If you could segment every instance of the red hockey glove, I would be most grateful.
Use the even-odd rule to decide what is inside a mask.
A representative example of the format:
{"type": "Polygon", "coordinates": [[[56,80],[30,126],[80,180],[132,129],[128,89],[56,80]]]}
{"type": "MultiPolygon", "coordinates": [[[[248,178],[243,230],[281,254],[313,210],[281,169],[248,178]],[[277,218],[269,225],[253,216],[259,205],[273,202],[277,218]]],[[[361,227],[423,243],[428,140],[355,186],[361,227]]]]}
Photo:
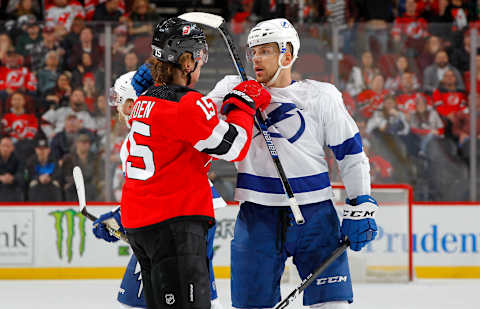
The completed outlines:
{"type": "Polygon", "coordinates": [[[256,81],[252,80],[248,80],[243,82],[239,84],[229,93],[224,97],[223,104],[221,108],[221,114],[227,115],[232,109],[238,108],[254,116],[257,108],[258,108],[262,111],[266,109],[270,102],[271,96],[266,89],[261,86],[261,84],[256,81]]]}

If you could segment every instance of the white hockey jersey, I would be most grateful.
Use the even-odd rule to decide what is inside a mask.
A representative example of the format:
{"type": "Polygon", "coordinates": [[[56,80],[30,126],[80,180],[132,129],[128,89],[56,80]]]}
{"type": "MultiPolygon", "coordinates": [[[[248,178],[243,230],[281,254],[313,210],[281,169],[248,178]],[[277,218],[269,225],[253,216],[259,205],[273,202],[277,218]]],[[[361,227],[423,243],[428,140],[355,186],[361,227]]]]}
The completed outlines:
{"type": "MultiPolygon", "coordinates": [[[[370,194],[369,162],[363,150],[358,128],[346,109],[340,92],[331,84],[308,80],[295,82],[284,88],[266,88],[272,96],[271,103],[264,112],[264,118],[297,201],[301,205],[324,201],[333,197],[323,145],[327,146],[333,150],[340,170],[340,174],[345,185],[348,197],[354,198],[360,195],[370,194]]],[[[264,205],[277,206],[285,206],[289,205],[280,180],[262,135],[258,130],[254,128],[252,144],[245,159],[236,164],[238,173],[235,199],[239,201],[248,201],[264,205]]],[[[219,82],[208,95],[220,108],[224,96],[242,80],[237,76],[227,76],[219,82]]]]}

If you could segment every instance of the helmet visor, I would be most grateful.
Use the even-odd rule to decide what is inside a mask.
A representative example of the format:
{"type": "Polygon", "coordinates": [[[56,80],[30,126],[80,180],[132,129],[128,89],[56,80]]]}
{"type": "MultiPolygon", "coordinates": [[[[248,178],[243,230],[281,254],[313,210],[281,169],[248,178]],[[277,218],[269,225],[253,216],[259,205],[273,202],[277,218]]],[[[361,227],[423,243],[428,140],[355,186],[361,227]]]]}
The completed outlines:
{"type": "Polygon", "coordinates": [[[111,106],[117,106],[121,104],[121,97],[118,92],[113,88],[115,87],[111,87],[109,90],[108,95],[108,104],[111,106]]]}
{"type": "Polygon", "coordinates": [[[252,47],[247,47],[246,50],[246,57],[248,62],[253,62],[254,57],[261,58],[268,58],[274,56],[278,54],[278,49],[279,48],[274,45],[260,45],[252,47]]]}
{"type": "Polygon", "coordinates": [[[205,64],[206,64],[208,60],[208,44],[202,39],[198,39],[196,40],[184,40],[179,42],[179,50],[187,52],[191,52],[194,60],[196,62],[202,61],[204,65],[205,64]]]}

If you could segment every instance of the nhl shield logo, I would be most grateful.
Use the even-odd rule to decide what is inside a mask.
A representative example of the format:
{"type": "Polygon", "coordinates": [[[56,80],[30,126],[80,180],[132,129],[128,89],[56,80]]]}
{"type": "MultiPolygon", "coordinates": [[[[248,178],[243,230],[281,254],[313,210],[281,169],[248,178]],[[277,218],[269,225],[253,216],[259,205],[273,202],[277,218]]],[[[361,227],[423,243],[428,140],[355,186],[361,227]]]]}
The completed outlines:
{"type": "Polygon", "coordinates": [[[188,26],[184,26],[182,32],[183,35],[189,35],[191,31],[191,27],[187,25],[188,26]]]}
{"type": "Polygon", "coordinates": [[[165,301],[167,305],[173,305],[175,303],[175,299],[173,294],[169,293],[167,294],[165,294],[165,301]]]}

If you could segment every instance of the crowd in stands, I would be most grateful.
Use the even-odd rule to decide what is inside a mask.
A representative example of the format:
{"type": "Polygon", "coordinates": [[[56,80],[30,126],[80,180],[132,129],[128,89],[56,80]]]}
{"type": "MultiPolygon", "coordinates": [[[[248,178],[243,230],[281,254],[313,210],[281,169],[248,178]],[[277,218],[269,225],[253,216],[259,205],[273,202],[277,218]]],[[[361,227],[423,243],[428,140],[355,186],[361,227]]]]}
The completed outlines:
{"type": "MultiPolygon", "coordinates": [[[[311,78],[334,83],[342,92],[347,108],[357,122],[370,160],[373,183],[409,183],[414,187],[417,200],[467,200],[470,129],[469,98],[471,77],[476,79],[477,93],[480,89],[480,54],[474,64],[470,63],[471,28],[480,30],[480,1],[458,0],[305,0],[302,8],[297,0],[229,0],[226,10],[223,1],[201,0],[190,4],[198,9],[217,9],[229,22],[235,38],[243,37],[252,24],[263,19],[285,17],[297,23],[302,42],[299,59],[294,67],[296,78],[311,78]],[[339,38],[340,53],[335,57],[331,55],[332,38],[339,38]],[[334,58],[339,59],[338,76],[331,76],[334,58]],[[476,67],[476,76],[470,77],[471,65],[476,67]],[[338,37],[332,36],[332,28],[338,29],[338,37]]],[[[168,13],[161,8],[169,1],[137,0],[12,0],[0,2],[0,201],[71,201],[76,199],[72,175],[73,166],[81,165],[86,180],[88,200],[105,200],[105,161],[116,166],[112,170],[114,199],[120,198],[122,173],[118,168],[120,146],[127,131],[126,124],[113,116],[109,124],[106,117],[104,23],[112,24],[112,80],[124,73],[134,70],[150,56],[152,25],[180,12],[168,13]],[[106,134],[110,134],[110,146],[105,143],[106,134]]],[[[230,198],[234,186],[224,180],[230,198]]],[[[332,163],[331,173],[337,181],[336,169],[332,163]]]]}

